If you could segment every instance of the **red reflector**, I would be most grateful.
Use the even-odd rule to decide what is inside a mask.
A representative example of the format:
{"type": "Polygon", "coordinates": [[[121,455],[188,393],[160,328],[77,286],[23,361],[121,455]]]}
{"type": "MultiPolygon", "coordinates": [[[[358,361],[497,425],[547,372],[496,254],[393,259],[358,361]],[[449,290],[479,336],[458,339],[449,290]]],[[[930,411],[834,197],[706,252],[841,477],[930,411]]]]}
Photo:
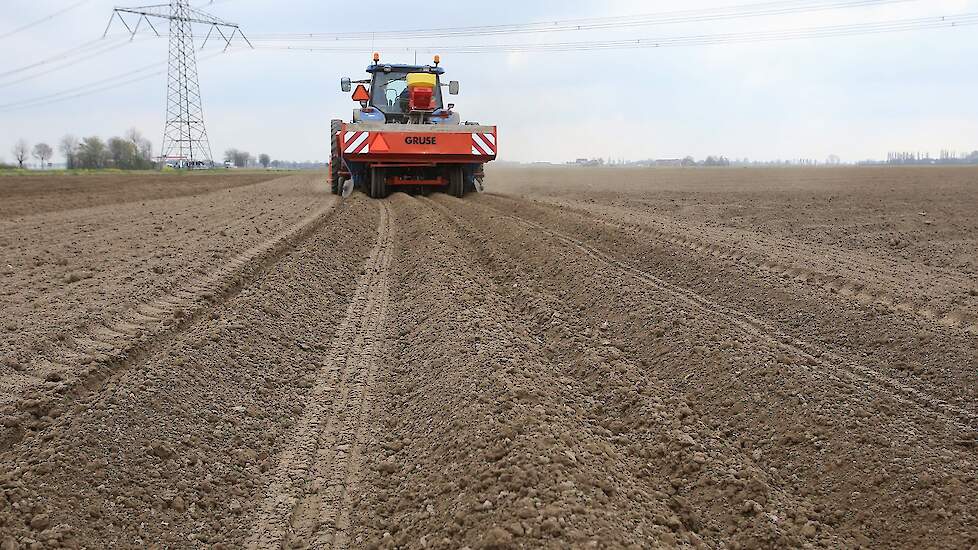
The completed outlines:
{"type": "Polygon", "coordinates": [[[357,86],[352,97],[353,101],[369,101],[370,97],[368,92],[364,85],[361,84],[357,86]]]}
{"type": "Polygon", "coordinates": [[[432,110],[434,101],[434,89],[430,87],[417,86],[410,89],[410,95],[409,106],[411,110],[432,110]]]}
{"type": "Polygon", "coordinates": [[[373,141],[371,145],[371,151],[376,152],[387,152],[390,150],[388,145],[382,134],[376,134],[376,137],[373,141]]]}

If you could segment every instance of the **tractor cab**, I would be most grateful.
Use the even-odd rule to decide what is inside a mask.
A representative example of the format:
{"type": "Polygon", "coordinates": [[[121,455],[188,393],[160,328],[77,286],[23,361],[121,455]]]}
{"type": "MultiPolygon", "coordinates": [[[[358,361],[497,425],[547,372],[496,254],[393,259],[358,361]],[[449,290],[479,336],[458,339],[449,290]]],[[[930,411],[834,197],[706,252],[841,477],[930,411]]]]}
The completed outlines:
{"type": "Polygon", "coordinates": [[[398,124],[460,124],[460,117],[452,111],[454,104],[445,105],[442,88],[447,87],[450,95],[458,95],[459,87],[458,81],[452,81],[446,86],[442,84],[441,78],[445,71],[439,66],[440,60],[436,55],[434,59],[434,65],[423,65],[380,64],[379,54],[374,54],[374,63],[366,69],[371,79],[354,82],[345,78],[341,82],[343,91],[350,92],[353,84],[358,84],[352,98],[361,104],[361,108],[354,112],[354,122],[398,124]]]}

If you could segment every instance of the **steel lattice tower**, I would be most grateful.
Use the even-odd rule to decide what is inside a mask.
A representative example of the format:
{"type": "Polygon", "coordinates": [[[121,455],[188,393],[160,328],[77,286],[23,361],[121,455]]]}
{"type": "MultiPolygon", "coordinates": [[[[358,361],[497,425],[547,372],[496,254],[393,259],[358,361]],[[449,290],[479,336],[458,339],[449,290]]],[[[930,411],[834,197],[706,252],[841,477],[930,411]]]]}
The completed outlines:
{"type": "Polygon", "coordinates": [[[196,53],[193,36],[193,27],[190,17],[189,0],[172,0],[170,4],[171,12],[170,27],[166,119],[162,147],[162,156],[164,160],[175,159],[189,161],[193,167],[198,160],[209,164],[213,160],[203,116],[203,110],[198,75],[196,53]]]}
{"type": "Polygon", "coordinates": [[[172,0],[167,4],[115,9],[106,29],[106,34],[117,16],[134,39],[144,21],[156,35],[161,36],[152,22],[153,18],[169,20],[169,51],[165,126],[161,151],[161,161],[165,162],[171,160],[183,162],[188,167],[197,167],[211,164],[213,159],[203,116],[203,109],[198,75],[196,51],[193,32],[195,23],[210,26],[202,48],[216,29],[225,43],[226,51],[237,33],[251,46],[238,25],[224,21],[190,6],[189,0],[172,0]],[[125,18],[138,15],[138,19],[133,26],[125,18]],[[228,36],[223,29],[232,29],[228,36]]]}

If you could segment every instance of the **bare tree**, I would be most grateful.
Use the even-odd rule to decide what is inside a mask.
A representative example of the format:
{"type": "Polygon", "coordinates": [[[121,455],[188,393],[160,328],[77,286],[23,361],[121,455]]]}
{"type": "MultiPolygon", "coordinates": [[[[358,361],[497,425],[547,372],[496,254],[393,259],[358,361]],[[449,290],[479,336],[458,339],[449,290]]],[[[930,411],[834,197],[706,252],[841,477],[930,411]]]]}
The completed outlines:
{"type": "Polygon", "coordinates": [[[67,169],[71,169],[76,168],[76,157],[79,146],[79,139],[73,135],[69,134],[62,138],[59,144],[59,149],[65,159],[67,169]]]}
{"type": "Polygon", "coordinates": [[[145,138],[140,141],[138,148],[138,153],[143,163],[145,164],[146,168],[152,168],[154,164],[153,161],[153,146],[151,141],[145,138]]]}
{"type": "Polygon", "coordinates": [[[12,153],[15,159],[18,163],[18,167],[22,169],[24,168],[24,163],[27,159],[30,151],[30,147],[28,143],[24,138],[17,141],[12,149],[12,153]]]}
{"type": "Polygon", "coordinates": [[[32,156],[39,161],[42,167],[45,167],[47,160],[53,156],[53,149],[47,144],[42,142],[35,145],[32,152],[32,156]]]}
{"type": "Polygon", "coordinates": [[[124,134],[124,138],[132,144],[134,148],[138,150],[143,138],[142,134],[135,128],[131,128],[124,134]]]}

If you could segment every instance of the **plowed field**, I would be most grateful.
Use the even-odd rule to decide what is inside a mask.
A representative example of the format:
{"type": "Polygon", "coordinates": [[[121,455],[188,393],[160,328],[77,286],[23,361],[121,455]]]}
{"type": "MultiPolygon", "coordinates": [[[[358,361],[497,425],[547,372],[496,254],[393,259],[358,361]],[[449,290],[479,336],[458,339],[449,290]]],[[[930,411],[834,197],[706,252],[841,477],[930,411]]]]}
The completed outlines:
{"type": "Polygon", "coordinates": [[[497,167],[488,174],[489,193],[465,197],[394,195],[384,201],[332,197],[321,173],[276,178],[249,174],[185,179],[85,176],[64,180],[0,177],[0,548],[94,548],[974,548],[978,535],[978,170],[932,168],[655,170],[497,167]]]}

